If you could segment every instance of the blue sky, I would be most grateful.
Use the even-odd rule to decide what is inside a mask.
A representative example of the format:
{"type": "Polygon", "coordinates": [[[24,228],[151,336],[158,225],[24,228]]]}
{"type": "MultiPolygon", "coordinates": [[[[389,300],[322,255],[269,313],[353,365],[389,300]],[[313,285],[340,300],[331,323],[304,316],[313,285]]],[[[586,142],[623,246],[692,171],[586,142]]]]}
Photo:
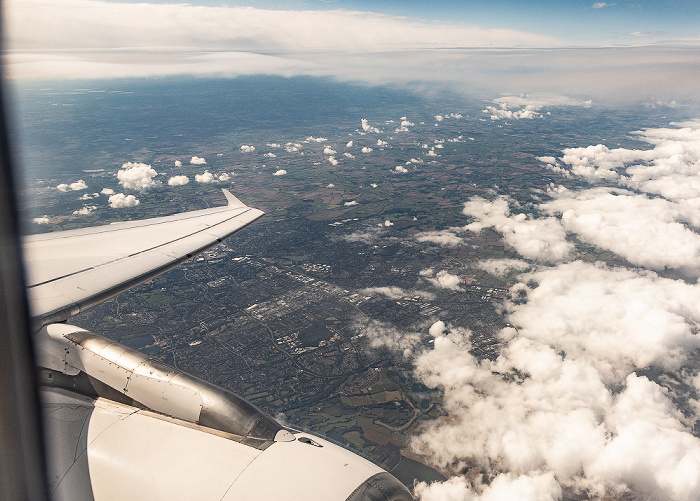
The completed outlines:
{"type": "MultiPolygon", "coordinates": [[[[581,44],[585,45],[628,40],[631,33],[636,33],[635,38],[674,39],[700,33],[700,2],[691,0],[669,0],[624,2],[565,1],[547,0],[536,2],[528,2],[515,0],[479,1],[436,0],[429,2],[418,0],[289,0],[195,0],[187,3],[194,5],[219,6],[247,6],[264,9],[317,10],[348,9],[421,19],[497,28],[506,28],[533,32],[555,37],[565,44],[581,44]]],[[[150,3],[174,3],[166,0],[154,0],[150,3]]]]}

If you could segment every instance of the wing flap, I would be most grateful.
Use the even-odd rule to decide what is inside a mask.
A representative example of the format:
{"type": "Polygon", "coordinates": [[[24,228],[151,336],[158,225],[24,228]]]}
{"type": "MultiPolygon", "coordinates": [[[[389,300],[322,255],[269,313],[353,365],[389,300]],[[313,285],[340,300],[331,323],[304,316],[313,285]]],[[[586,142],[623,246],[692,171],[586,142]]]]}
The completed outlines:
{"type": "Polygon", "coordinates": [[[218,243],[263,215],[262,211],[228,200],[231,205],[140,221],[120,223],[91,228],[31,236],[24,240],[24,249],[28,287],[32,316],[43,324],[64,320],[78,313],[161,273],[218,243]]]}

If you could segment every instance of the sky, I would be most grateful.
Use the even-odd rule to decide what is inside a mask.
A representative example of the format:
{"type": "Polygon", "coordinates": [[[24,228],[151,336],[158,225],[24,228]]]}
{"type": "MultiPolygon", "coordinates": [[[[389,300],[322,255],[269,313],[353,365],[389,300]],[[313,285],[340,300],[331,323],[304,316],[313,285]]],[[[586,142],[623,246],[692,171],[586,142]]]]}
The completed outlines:
{"type": "MultiPolygon", "coordinates": [[[[194,5],[217,6],[247,6],[261,9],[324,10],[347,10],[369,12],[417,19],[529,31],[554,37],[566,44],[596,44],[628,39],[633,32],[637,38],[646,35],[669,39],[675,39],[698,33],[700,14],[700,5],[690,0],[672,1],[674,0],[625,2],[562,1],[550,0],[535,2],[526,2],[515,0],[501,0],[489,2],[469,0],[464,1],[446,0],[431,1],[407,0],[374,1],[366,0],[317,0],[291,1],[283,0],[221,1],[205,1],[187,2],[194,5]]],[[[169,3],[162,0],[155,3],[169,3]]]]}
{"type": "Polygon", "coordinates": [[[696,100],[695,83],[700,75],[700,7],[697,2],[673,1],[629,3],[595,2],[430,2],[349,2],[269,2],[133,3],[101,0],[11,0],[5,3],[7,75],[16,78],[53,79],[94,79],[180,75],[227,76],[258,74],[323,76],[363,84],[445,89],[487,97],[507,93],[552,92],[588,99],[677,101],[696,100]]]}

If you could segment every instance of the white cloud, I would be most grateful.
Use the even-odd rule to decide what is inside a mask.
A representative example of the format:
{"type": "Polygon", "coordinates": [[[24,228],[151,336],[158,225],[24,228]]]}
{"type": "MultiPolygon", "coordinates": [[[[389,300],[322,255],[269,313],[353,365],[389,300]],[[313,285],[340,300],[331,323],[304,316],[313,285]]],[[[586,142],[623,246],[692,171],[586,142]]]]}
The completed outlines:
{"type": "Polygon", "coordinates": [[[352,159],[356,157],[350,153],[346,152],[344,152],[343,155],[348,158],[352,159]]]}
{"type": "Polygon", "coordinates": [[[530,264],[524,261],[513,259],[489,259],[487,260],[479,261],[476,263],[476,267],[496,276],[504,276],[508,274],[512,271],[523,271],[530,268],[530,264]]]}
{"type": "Polygon", "coordinates": [[[33,222],[37,224],[48,224],[50,223],[50,219],[47,215],[43,215],[43,216],[36,217],[32,219],[33,222]]]}
{"type": "MultiPolygon", "coordinates": [[[[202,5],[114,2],[98,0],[67,0],[59,6],[50,0],[12,0],[6,16],[7,66],[12,77],[55,79],[94,79],[180,75],[235,76],[260,74],[330,76],[340,80],[425,89],[436,84],[463,93],[467,89],[481,95],[527,92],[534,88],[542,92],[619,99],[627,101],[668,102],[695,99],[698,59],[696,52],[680,46],[611,47],[607,39],[599,42],[606,47],[570,48],[584,41],[573,35],[561,40],[515,30],[482,28],[459,23],[425,22],[409,18],[343,10],[278,10],[243,7],[207,7],[202,5]],[[115,61],[110,52],[116,47],[125,48],[124,56],[115,61]],[[183,18],[198,30],[182,30],[183,18]],[[497,50],[502,57],[485,57],[485,51],[497,50]],[[562,50],[552,51],[546,48],[558,47],[562,50]]],[[[630,43],[639,44],[639,36],[630,43]]]]}
{"type": "Polygon", "coordinates": [[[168,185],[171,186],[181,186],[185,185],[189,183],[189,179],[187,176],[183,175],[172,176],[168,181],[168,185]]]}
{"type": "Polygon", "coordinates": [[[174,164],[176,168],[177,167],[182,167],[183,164],[182,163],[180,160],[175,160],[174,164]]]}
{"type": "Polygon", "coordinates": [[[213,183],[217,181],[217,179],[213,174],[208,171],[203,172],[205,173],[195,175],[195,182],[206,184],[208,184],[213,183]]]}
{"type": "Polygon", "coordinates": [[[69,184],[63,183],[56,186],[56,189],[63,192],[72,191],[78,191],[83,190],[88,188],[87,184],[83,180],[79,180],[69,184]]]}
{"type": "Polygon", "coordinates": [[[334,150],[328,146],[326,146],[323,151],[323,154],[326,155],[334,155],[338,152],[335,150],[334,150]]]}
{"type": "Polygon", "coordinates": [[[594,9],[598,9],[606,7],[614,6],[617,4],[615,3],[600,2],[596,2],[592,4],[592,8],[594,9]]]}
{"type": "Polygon", "coordinates": [[[386,230],[383,226],[372,227],[362,230],[354,232],[350,234],[341,236],[342,239],[349,242],[357,242],[371,245],[376,243],[386,234],[386,230]]]}
{"type": "Polygon", "coordinates": [[[366,335],[372,348],[385,347],[390,350],[402,353],[403,356],[407,358],[411,356],[415,348],[418,347],[423,336],[418,332],[404,332],[387,323],[369,319],[363,319],[363,321],[358,323],[355,328],[361,333],[366,335]]]}
{"type": "Polygon", "coordinates": [[[381,133],[381,131],[376,127],[370,125],[368,121],[368,120],[363,118],[362,120],[361,118],[361,126],[363,131],[367,133],[381,133]]]}
{"type": "Polygon", "coordinates": [[[362,294],[373,296],[379,294],[383,295],[391,299],[396,299],[409,298],[417,296],[426,299],[431,300],[435,299],[435,295],[428,292],[416,290],[407,290],[394,286],[389,286],[385,287],[374,287],[361,289],[358,291],[362,294]]]}
{"type": "MultiPolygon", "coordinates": [[[[617,181],[620,185],[648,193],[662,196],[673,201],[685,204],[696,211],[700,208],[700,128],[700,120],[681,123],[675,123],[670,127],[644,129],[634,133],[637,139],[653,145],[653,149],[630,149],[620,148],[610,149],[602,144],[580,148],[568,148],[563,150],[560,160],[575,175],[583,177],[590,181],[604,179],[617,181]]],[[[551,164],[558,161],[552,157],[540,157],[541,161],[551,164]]],[[[700,219],[696,219],[694,226],[700,226],[700,219]]]]}
{"type": "Polygon", "coordinates": [[[271,152],[268,152],[264,154],[265,157],[276,158],[277,156],[276,154],[271,152]]]}
{"type": "Polygon", "coordinates": [[[351,206],[358,205],[358,202],[356,200],[352,200],[344,203],[345,206],[351,206]]]}
{"type": "Polygon", "coordinates": [[[240,148],[241,151],[245,153],[249,153],[255,151],[255,147],[251,145],[242,145],[240,148]]]}
{"type": "Polygon", "coordinates": [[[378,184],[376,183],[372,183],[369,185],[373,188],[377,188],[378,186],[378,184]]]}
{"type": "Polygon", "coordinates": [[[91,199],[99,197],[99,193],[95,193],[89,194],[91,193],[86,193],[77,199],[82,200],[91,200],[91,199]]]}
{"type": "Polygon", "coordinates": [[[232,179],[235,175],[235,173],[229,173],[231,174],[225,172],[223,173],[218,174],[218,180],[222,182],[228,181],[232,179]]]}
{"type": "Polygon", "coordinates": [[[554,262],[568,259],[572,254],[575,246],[566,240],[566,233],[560,222],[555,218],[534,218],[526,214],[511,215],[507,198],[500,197],[491,202],[479,197],[475,197],[466,203],[463,210],[464,214],[473,217],[477,220],[464,228],[476,232],[480,232],[485,228],[492,227],[503,235],[505,242],[514,247],[517,252],[526,258],[547,262],[554,262]]]}
{"type": "Polygon", "coordinates": [[[377,146],[379,147],[383,147],[388,146],[388,142],[384,141],[380,139],[378,139],[377,142],[377,146]]]}
{"type": "Polygon", "coordinates": [[[117,174],[119,182],[124,188],[142,191],[158,186],[160,182],[153,179],[158,173],[149,164],[139,163],[125,162],[117,174]]]}
{"type": "Polygon", "coordinates": [[[201,157],[196,156],[192,156],[190,160],[190,164],[195,165],[202,165],[207,163],[205,159],[201,157]]]}
{"type": "MultiPolygon", "coordinates": [[[[496,337],[501,344],[497,359],[475,358],[469,336],[452,326],[434,324],[428,332],[434,339],[432,348],[412,351],[417,377],[429,386],[441,388],[448,419],[430,421],[413,440],[412,448],[456,475],[445,483],[419,484],[415,491],[424,499],[560,499],[564,488],[591,498],[609,498],[689,500],[700,496],[700,439],[692,433],[700,408],[694,389],[700,388],[697,360],[700,348],[700,283],[662,277],[648,269],[697,271],[698,212],[692,210],[696,196],[687,177],[693,177],[695,124],[677,124],[676,128],[646,130],[638,135],[656,146],[651,150],[611,150],[601,145],[589,149],[565,150],[566,160],[543,156],[540,161],[588,175],[591,180],[606,179],[608,186],[573,191],[553,186],[548,193],[553,199],[533,207],[556,216],[545,218],[525,214],[511,215],[507,197],[489,202],[476,198],[467,203],[464,212],[478,219],[466,229],[495,228],[522,255],[528,241],[563,243],[562,231],[574,232],[579,240],[618,253],[637,267],[610,266],[579,261],[530,268],[524,261],[500,259],[476,263],[477,267],[495,274],[521,272],[502,310],[509,325],[496,337]],[[642,186],[645,179],[663,180],[664,197],[609,187],[611,180],[623,187],[634,182],[642,186]],[[467,465],[485,472],[484,482],[471,481],[458,473],[467,465]]],[[[564,249],[553,254],[575,258],[575,248],[564,249]]],[[[433,269],[420,272],[425,279],[435,279],[433,269]]]]}
{"type": "Polygon", "coordinates": [[[591,107],[592,101],[583,101],[559,95],[507,95],[493,100],[496,106],[487,106],[482,112],[490,114],[491,120],[512,119],[527,119],[542,118],[543,116],[540,110],[544,107],[578,106],[579,107],[591,107]]]}
{"type": "Polygon", "coordinates": [[[302,146],[302,144],[298,143],[287,142],[285,146],[285,150],[290,153],[298,151],[302,146]]]}
{"type": "Polygon", "coordinates": [[[113,189],[109,188],[103,188],[100,193],[106,195],[112,195],[116,192],[113,189]]]}
{"type": "Polygon", "coordinates": [[[394,171],[400,173],[407,173],[408,171],[406,168],[400,165],[394,168],[394,171]]]}
{"type": "Polygon", "coordinates": [[[632,263],[656,270],[668,268],[680,269],[695,276],[700,276],[700,235],[687,227],[682,221],[689,222],[698,215],[684,207],[660,198],[650,198],[645,195],[618,189],[596,188],[582,191],[564,191],[557,194],[555,200],[541,205],[542,209],[560,216],[561,223],[567,232],[575,233],[580,239],[621,255],[632,263]]]}
{"type": "Polygon", "coordinates": [[[436,230],[417,233],[414,237],[418,242],[428,242],[438,244],[444,246],[456,246],[462,244],[464,240],[455,234],[454,230],[449,229],[447,230],[436,230]]]}
{"type": "Polygon", "coordinates": [[[333,183],[329,183],[327,186],[327,188],[333,188],[336,186],[333,183]]]}
{"type": "Polygon", "coordinates": [[[306,138],[305,142],[315,142],[319,143],[327,141],[328,139],[324,137],[318,137],[310,136],[306,138]]]}
{"type": "Polygon", "coordinates": [[[444,116],[440,115],[435,115],[435,117],[434,117],[437,122],[440,122],[444,120],[444,116]]]}
{"type": "Polygon", "coordinates": [[[373,151],[373,148],[369,147],[363,147],[361,151],[363,152],[361,153],[369,153],[373,151]]]}
{"type": "Polygon", "coordinates": [[[331,164],[335,166],[338,165],[339,162],[338,161],[335,157],[329,155],[328,160],[331,164]]]}
{"type": "Polygon", "coordinates": [[[81,209],[73,211],[74,216],[75,215],[87,215],[94,211],[97,207],[98,206],[88,205],[84,205],[81,209]]]}
{"type": "Polygon", "coordinates": [[[457,291],[460,290],[464,290],[460,286],[461,280],[458,276],[451,274],[445,270],[442,270],[433,276],[433,269],[427,269],[421,271],[420,275],[422,276],[436,287],[440,288],[444,288],[457,291]]]}
{"type": "Polygon", "coordinates": [[[282,176],[287,174],[287,171],[283,169],[280,169],[273,173],[273,176],[282,176]]]}
{"type": "Polygon", "coordinates": [[[508,474],[503,474],[496,476],[491,483],[483,488],[483,492],[479,493],[475,492],[464,477],[453,477],[442,483],[437,482],[429,484],[421,482],[416,485],[415,493],[421,501],[509,501],[513,500],[526,501],[560,501],[563,491],[551,473],[544,474],[522,475],[516,476],[508,474]]]}
{"type": "Polygon", "coordinates": [[[349,148],[353,146],[353,141],[351,141],[353,140],[349,141],[346,145],[347,148],[349,148]]]}
{"type": "Polygon", "coordinates": [[[389,220],[385,220],[383,224],[383,226],[388,227],[390,227],[394,225],[394,223],[389,220]]]}
{"type": "Polygon", "coordinates": [[[276,143],[267,143],[266,145],[271,148],[280,148],[281,146],[280,144],[276,143]]]}
{"type": "Polygon", "coordinates": [[[140,204],[140,201],[133,195],[126,195],[123,193],[117,193],[108,197],[108,201],[111,208],[118,208],[133,207],[140,204]]]}
{"type": "Polygon", "coordinates": [[[505,344],[497,361],[477,360],[470,352],[469,333],[442,325],[429,330],[434,339],[433,348],[416,353],[414,360],[419,378],[429,386],[442,388],[449,419],[430,422],[412,442],[412,447],[444,467],[458,470],[467,463],[485,469],[491,482],[470,484],[460,475],[444,483],[418,486],[418,492],[424,500],[453,495],[458,499],[490,499],[494,488],[502,489],[504,499],[560,499],[561,486],[586,491],[597,497],[631,490],[651,499],[692,499],[700,488],[696,472],[700,471],[700,440],[692,436],[685,418],[675,409],[666,392],[655,383],[635,373],[636,364],[660,363],[664,367],[677,368],[698,345],[692,332],[700,317],[697,301],[698,287],[626,270],[617,270],[581,263],[570,263],[529,275],[525,279],[540,283],[533,289],[527,288],[527,302],[513,306],[508,319],[519,327],[502,331],[505,344]],[[669,326],[658,332],[662,319],[644,325],[658,314],[678,316],[669,326]],[[652,298],[656,311],[647,313],[641,305],[652,298]],[[512,491],[506,488],[516,479],[527,479],[512,491]],[[689,474],[677,475],[687,467],[689,474]],[[542,483],[530,483],[539,476],[542,483]]]}

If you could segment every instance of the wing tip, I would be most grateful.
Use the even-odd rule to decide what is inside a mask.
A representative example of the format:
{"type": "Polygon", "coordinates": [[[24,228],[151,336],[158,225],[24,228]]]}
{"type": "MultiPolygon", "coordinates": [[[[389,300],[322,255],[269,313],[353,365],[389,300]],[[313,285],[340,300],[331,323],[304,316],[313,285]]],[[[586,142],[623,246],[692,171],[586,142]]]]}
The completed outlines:
{"type": "Polygon", "coordinates": [[[227,200],[227,205],[231,207],[245,207],[247,206],[236,197],[227,189],[226,188],[222,188],[222,190],[227,200]]]}

